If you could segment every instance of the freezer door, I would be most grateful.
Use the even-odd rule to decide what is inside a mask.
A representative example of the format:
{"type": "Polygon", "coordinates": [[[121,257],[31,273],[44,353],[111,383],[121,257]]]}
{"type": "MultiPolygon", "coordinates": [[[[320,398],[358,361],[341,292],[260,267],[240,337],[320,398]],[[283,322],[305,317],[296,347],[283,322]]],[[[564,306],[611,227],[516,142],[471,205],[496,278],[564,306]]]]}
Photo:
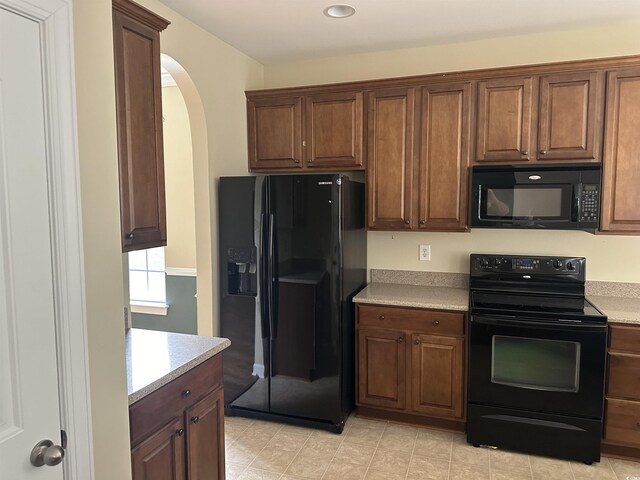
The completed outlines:
{"type": "Polygon", "coordinates": [[[268,271],[265,251],[267,247],[268,217],[266,210],[266,176],[248,177],[224,177],[220,179],[218,200],[219,218],[219,242],[221,334],[231,340],[231,345],[224,353],[224,386],[226,406],[237,406],[265,412],[269,411],[269,338],[268,305],[265,298],[268,271]]]}
{"type": "Polygon", "coordinates": [[[341,187],[338,175],[306,175],[302,176],[271,176],[269,180],[269,202],[272,237],[270,243],[273,250],[273,265],[271,273],[271,409],[272,413],[330,422],[337,425],[341,419],[341,385],[340,381],[342,344],[340,304],[341,236],[341,187]]]}

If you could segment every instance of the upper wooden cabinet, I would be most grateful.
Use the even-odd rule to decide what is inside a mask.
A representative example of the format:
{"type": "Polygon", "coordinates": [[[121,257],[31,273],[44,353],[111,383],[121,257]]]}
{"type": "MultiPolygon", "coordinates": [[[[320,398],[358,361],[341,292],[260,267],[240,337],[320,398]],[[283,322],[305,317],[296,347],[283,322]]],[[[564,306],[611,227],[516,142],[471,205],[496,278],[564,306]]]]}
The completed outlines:
{"type": "Polygon", "coordinates": [[[468,170],[470,151],[471,83],[464,83],[422,87],[421,99],[420,155],[419,168],[419,228],[433,230],[465,230],[467,225],[468,170]]]}
{"type": "Polygon", "coordinates": [[[352,168],[357,169],[363,167],[363,96],[361,92],[348,92],[342,93],[313,95],[306,98],[306,131],[304,145],[306,166],[310,168],[352,168]]]}
{"type": "Polygon", "coordinates": [[[416,224],[413,214],[414,149],[415,117],[415,89],[386,89],[376,90],[368,93],[368,122],[367,227],[400,230],[413,228],[416,224]]]}
{"type": "Polygon", "coordinates": [[[292,97],[290,98],[273,98],[248,101],[249,170],[267,169],[289,169],[302,167],[302,97],[292,97]]]}
{"type": "Polygon", "coordinates": [[[476,152],[476,161],[481,162],[509,162],[529,160],[531,152],[533,95],[532,90],[532,77],[514,78],[479,81],[478,86],[478,106],[476,152]]]}
{"type": "Polygon", "coordinates": [[[607,76],[607,97],[603,167],[603,188],[600,229],[605,232],[622,233],[640,233],[640,227],[640,165],[640,85],[640,67],[610,71],[607,76]]]}
{"type": "Polygon", "coordinates": [[[166,245],[166,219],[162,125],[159,32],[166,28],[169,22],[138,5],[127,0],[113,0],[113,25],[119,168],[122,246],[123,252],[166,245]]]}
{"type": "Polygon", "coordinates": [[[555,161],[576,159],[583,160],[599,160],[602,131],[603,101],[602,74],[598,72],[578,72],[574,73],[542,76],[540,80],[540,97],[538,133],[538,159],[555,161]]]}
{"type": "Polygon", "coordinates": [[[603,101],[602,72],[591,71],[479,81],[478,86],[478,107],[476,153],[475,159],[477,163],[539,161],[563,161],[568,160],[599,161],[602,131],[603,101]]]}
{"type": "Polygon", "coordinates": [[[292,171],[309,169],[320,170],[363,170],[363,92],[339,92],[337,93],[321,93],[305,96],[259,97],[247,95],[248,123],[249,171],[292,171]]]}

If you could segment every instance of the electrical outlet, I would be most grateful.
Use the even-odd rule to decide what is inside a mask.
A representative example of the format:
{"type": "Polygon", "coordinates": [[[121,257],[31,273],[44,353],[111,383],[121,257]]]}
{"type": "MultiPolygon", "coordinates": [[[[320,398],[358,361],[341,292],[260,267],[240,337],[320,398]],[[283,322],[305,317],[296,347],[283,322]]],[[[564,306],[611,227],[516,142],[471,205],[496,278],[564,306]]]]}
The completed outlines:
{"type": "Polygon", "coordinates": [[[431,249],[430,245],[419,245],[419,260],[422,261],[430,261],[431,253],[431,249]]]}

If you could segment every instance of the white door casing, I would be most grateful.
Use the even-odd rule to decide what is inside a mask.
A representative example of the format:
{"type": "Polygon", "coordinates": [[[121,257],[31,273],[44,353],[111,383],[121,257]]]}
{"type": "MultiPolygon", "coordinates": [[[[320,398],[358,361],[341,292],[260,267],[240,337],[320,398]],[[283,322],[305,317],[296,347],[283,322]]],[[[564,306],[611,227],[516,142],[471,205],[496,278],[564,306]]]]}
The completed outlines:
{"type": "Polygon", "coordinates": [[[64,0],[0,0],[0,478],[8,480],[77,480],[93,479],[85,316],[84,309],[82,250],[75,120],[70,3],[64,0]],[[29,455],[35,443],[46,438],[60,444],[60,428],[64,428],[69,437],[66,458],[61,466],[35,468],[29,462],[29,455]]]}

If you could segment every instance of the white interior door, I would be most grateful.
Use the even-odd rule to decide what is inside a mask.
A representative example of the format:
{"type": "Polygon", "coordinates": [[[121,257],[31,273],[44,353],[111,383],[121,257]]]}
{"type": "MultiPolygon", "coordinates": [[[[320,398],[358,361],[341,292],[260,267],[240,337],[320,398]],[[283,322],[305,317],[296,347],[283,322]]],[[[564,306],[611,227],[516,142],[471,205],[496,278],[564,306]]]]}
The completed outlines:
{"type": "Polygon", "coordinates": [[[30,453],[37,442],[47,439],[60,444],[60,416],[54,314],[55,316],[52,252],[51,212],[48,173],[43,71],[42,38],[39,23],[0,7],[0,478],[8,480],[59,480],[63,478],[62,465],[35,467],[30,464],[30,453]]]}

